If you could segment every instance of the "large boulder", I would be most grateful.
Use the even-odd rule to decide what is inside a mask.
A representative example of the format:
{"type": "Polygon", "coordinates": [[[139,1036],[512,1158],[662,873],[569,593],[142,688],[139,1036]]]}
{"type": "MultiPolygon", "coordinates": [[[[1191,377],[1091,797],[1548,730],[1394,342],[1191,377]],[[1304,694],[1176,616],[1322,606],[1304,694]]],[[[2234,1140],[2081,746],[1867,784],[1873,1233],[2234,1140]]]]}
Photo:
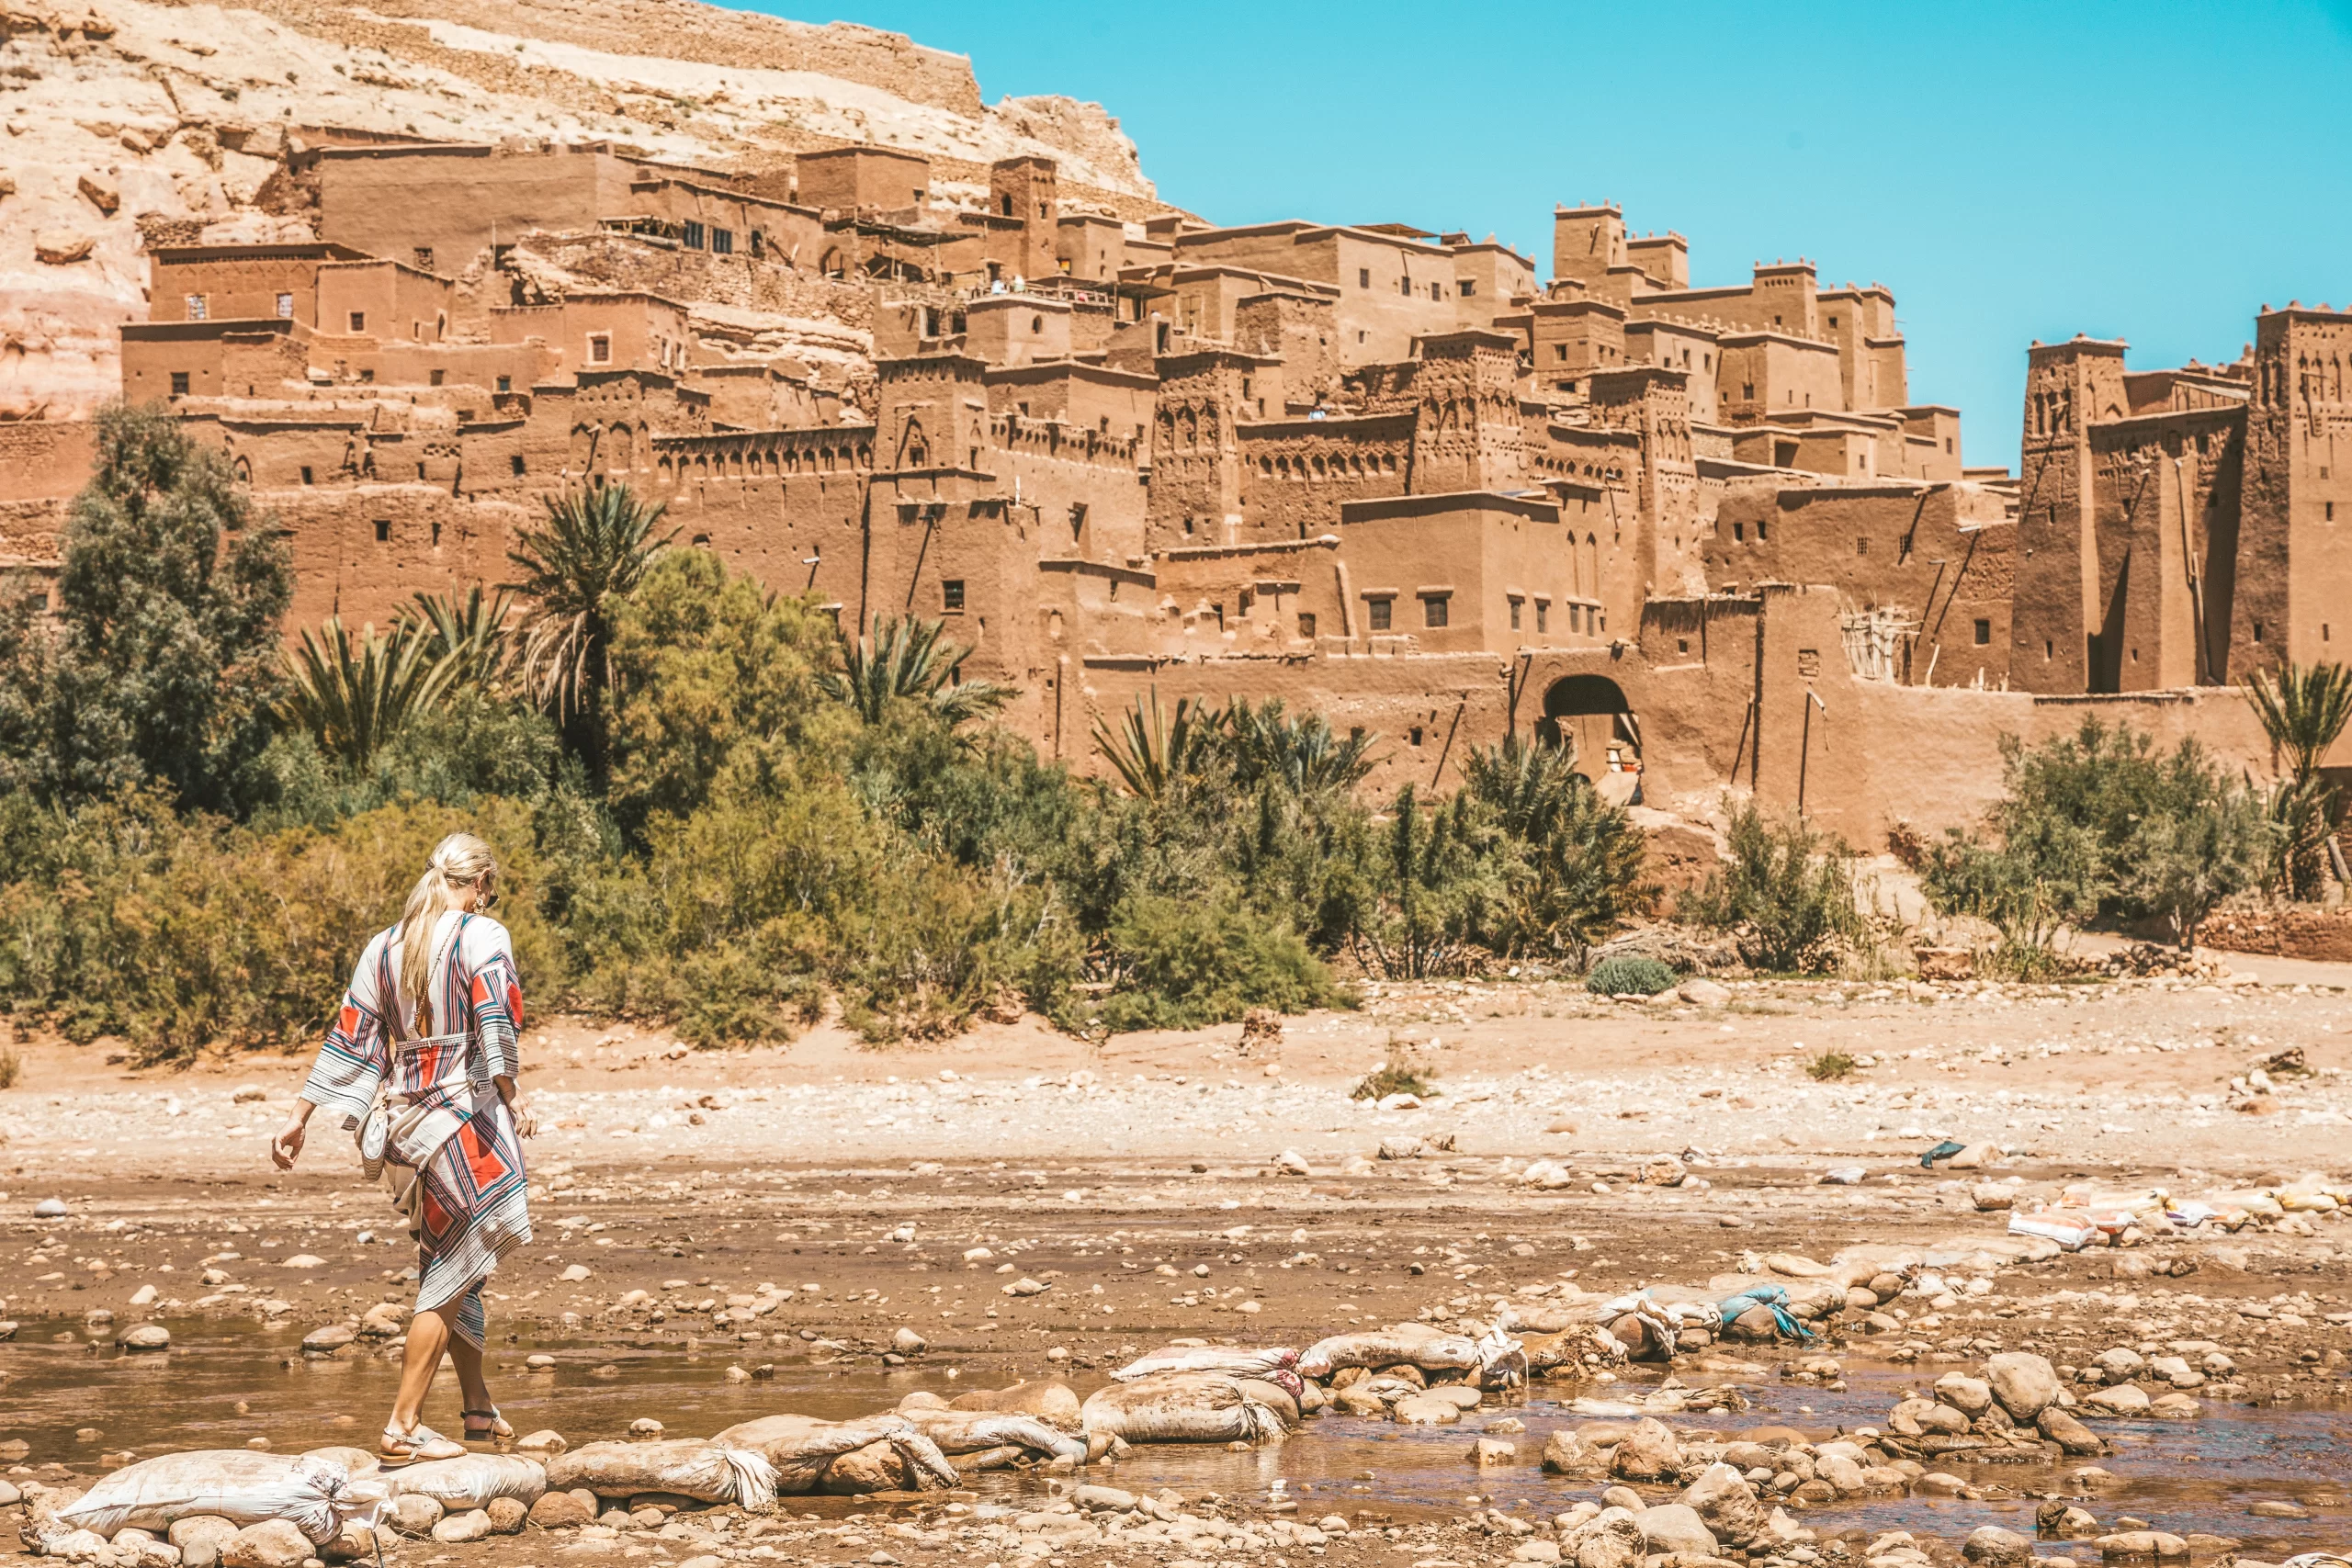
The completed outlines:
{"type": "Polygon", "coordinates": [[[1579,1476],[1596,1476],[1605,1472],[1608,1467],[1607,1451],[1587,1447],[1573,1431],[1561,1427],[1552,1432],[1546,1439],[1542,1457],[1542,1469],[1552,1473],[1579,1476]]]}
{"type": "Polygon", "coordinates": [[[1990,1357],[1984,1367],[1994,1397],[2015,1422],[2023,1425],[2034,1423],[2043,1411],[2057,1404],[2060,1386],[2056,1371],[2046,1358],[2030,1352],[2006,1352],[1990,1357]]]}
{"type": "Polygon", "coordinates": [[[1647,1507],[1635,1517],[1650,1555],[1714,1556],[1717,1547],[1716,1540],[1695,1509],[1679,1502],[1647,1507]]]}
{"type": "Polygon", "coordinates": [[[2041,1413],[2037,1425],[2043,1437],[2058,1445],[2064,1453],[2073,1456],[2097,1456],[2107,1452],[2106,1443],[2080,1421],[2064,1410],[2054,1404],[2041,1413]]]}
{"type": "Polygon", "coordinates": [[[2187,1541],[2178,1536],[2154,1530],[2135,1530],[2100,1537],[2098,1541],[2104,1562],[2137,1564],[2188,1562],[2190,1555],[2187,1541]]]}
{"type": "Polygon", "coordinates": [[[1611,1506],[1572,1532],[1561,1544],[1564,1560],[1573,1560],[1578,1568],[1639,1568],[1645,1555],[1645,1540],[1636,1516],[1622,1508],[1611,1506]]]}
{"type": "Polygon", "coordinates": [[[298,1568],[314,1554],[312,1544],[294,1524],[283,1519],[269,1519],[240,1529],[223,1546],[220,1559],[224,1568],[298,1568]]]}
{"type": "Polygon", "coordinates": [[[1645,1417],[1635,1424],[1615,1449],[1611,1466],[1611,1473],[1625,1480],[1658,1480],[1673,1477],[1683,1463],[1680,1446],[1672,1430],[1654,1417],[1645,1417]]]}
{"type": "Polygon", "coordinates": [[[1762,1530],[1765,1510],[1741,1472],[1725,1461],[1709,1465],[1680,1495],[1679,1502],[1692,1510],[1717,1542],[1742,1549],[1762,1530]]]}
{"type": "Polygon", "coordinates": [[[1849,1454],[1826,1452],[1817,1459],[1815,1466],[1816,1478],[1835,1488],[1840,1495],[1856,1495],[1870,1489],[1862,1464],[1849,1454]]]}
{"type": "Polygon", "coordinates": [[[1963,1544],[1962,1554],[1967,1561],[1983,1568],[2020,1568],[2032,1561],[2033,1553],[2031,1540],[2018,1532],[1994,1526],[1984,1526],[1972,1532],[1963,1544]]]}
{"type": "Polygon", "coordinates": [[[2150,1396],[2135,1383],[2127,1382],[2098,1390],[2082,1399],[2081,1408],[2097,1414],[2120,1416],[2143,1416],[2148,1412],[2151,1403],[2150,1396]]]}
{"type": "Polygon", "coordinates": [[[1944,1375],[1933,1385],[1938,1401],[1962,1412],[1973,1418],[1983,1415],[1993,1402],[1993,1391],[1987,1382],[1955,1371],[1944,1375]]]}

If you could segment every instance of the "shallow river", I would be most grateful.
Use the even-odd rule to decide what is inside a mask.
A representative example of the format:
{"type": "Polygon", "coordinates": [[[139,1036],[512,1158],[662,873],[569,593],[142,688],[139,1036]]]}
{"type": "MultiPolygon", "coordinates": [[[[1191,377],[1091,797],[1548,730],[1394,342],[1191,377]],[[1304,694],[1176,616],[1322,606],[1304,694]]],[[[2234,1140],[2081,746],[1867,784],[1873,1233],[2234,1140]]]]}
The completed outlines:
{"type": "MultiPolygon", "coordinates": [[[[371,1448],[396,1382],[396,1363],[379,1359],[303,1360],[291,1334],[175,1322],[170,1352],[135,1355],[91,1347],[85,1336],[28,1326],[25,1338],[0,1348],[0,1438],[27,1440],[32,1464],[60,1461],[91,1472],[102,1453],[239,1446],[262,1436],[281,1452],[340,1442],[371,1448]]],[[[1402,1427],[1379,1420],[1329,1416],[1313,1420],[1287,1443],[1246,1453],[1176,1447],[1141,1448],[1102,1478],[1124,1487],[1220,1493],[1238,1502],[1266,1502],[1280,1484],[1306,1516],[1371,1509],[1401,1519],[1483,1504],[1546,1516],[1600,1490],[1600,1483],[1546,1477],[1533,1464],[1550,1430],[1588,1421],[1538,1382],[1524,1405],[1490,1406],[1456,1427],[1402,1427]],[[1465,1461],[1481,1422],[1507,1414],[1525,1421],[1519,1467],[1481,1472],[1465,1461]]],[[[2118,1452],[2101,1463],[2120,1481],[2084,1503],[2104,1522],[2130,1514],[2178,1535],[2199,1531],[2239,1538],[2249,1554],[2270,1557],[2352,1547],[2352,1406],[2253,1408],[2209,1402],[2199,1421],[2100,1423],[2118,1452]],[[2251,1517],[2248,1504],[2283,1498],[2312,1510],[2308,1520],[2251,1517]]],[[[594,1345],[557,1341],[497,1347],[501,1406],[519,1433],[551,1427],[578,1441],[621,1433],[632,1418],[651,1415],[675,1435],[699,1435],[785,1409],[836,1419],[886,1409],[917,1387],[953,1394],[962,1385],[939,1367],[841,1370],[782,1361],[772,1381],[727,1382],[729,1362],[755,1363],[762,1348],[594,1345]],[[541,1349],[558,1358],[553,1372],[521,1372],[522,1357],[541,1349]]],[[[1899,1387],[1932,1380],[1854,1370],[1845,1393],[1768,1381],[1741,1385],[1755,1405],[1742,1415],[1666,1416],[1680,1428],[1791,1425],[1816,1438],[1883,1420],[1899,1387]]],[[[1903,1529],[1956,1538],[1984,1523],[2032,1533],[2034,1500],[1975,1502],[1917,1497],[1843,1504],[1805,1511],[1804,1522],[1821,1530],[1903,1529]]],[[[2070,1465],[1951,1467],[1972,1480],[2029,1493],[2067,1491],[2070,1465]]],[[[1009,1501],[1043,1493],[1041,1479],[998,1473],[975,1478],[981,1498],[1009,1501]]],[[[456,1431],[456,1384],[446,1375],[427,1408],[428,1422],[456,1431]]],[[[828,1513],[846,1511],[846,1499],[801,1499],[795,1506],[828,1513]]],[[[1102,1380],[1079,1376],[1080,1393],[1102,1380]]]]}

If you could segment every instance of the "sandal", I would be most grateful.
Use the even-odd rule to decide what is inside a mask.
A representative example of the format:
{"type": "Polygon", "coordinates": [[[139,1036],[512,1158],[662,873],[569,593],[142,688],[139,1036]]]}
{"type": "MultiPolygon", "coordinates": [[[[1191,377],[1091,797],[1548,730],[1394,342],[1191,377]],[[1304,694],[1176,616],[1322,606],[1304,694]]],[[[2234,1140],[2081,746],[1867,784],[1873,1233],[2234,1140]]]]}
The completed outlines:
{"type": "Polygon", "coordinates": [[[461,1412],[468,1441],[511,1441],[515,1436],[514,1429],[503,1417],[495,1405],[485,1411],[468,1410],[461,1412]],[[485,1424],[477,1428],[478,1421],[485,1424]]]}
{"type": "Polygon", "coordinates": [[[462,1445],[447,1438],[420,1422],[404,1434],[390,1425],[383,1430],[379,1441],[379,1453],[386,1457],[413,1461],[433,1461],[462,1457],[468,1452],[462,1445]]]}

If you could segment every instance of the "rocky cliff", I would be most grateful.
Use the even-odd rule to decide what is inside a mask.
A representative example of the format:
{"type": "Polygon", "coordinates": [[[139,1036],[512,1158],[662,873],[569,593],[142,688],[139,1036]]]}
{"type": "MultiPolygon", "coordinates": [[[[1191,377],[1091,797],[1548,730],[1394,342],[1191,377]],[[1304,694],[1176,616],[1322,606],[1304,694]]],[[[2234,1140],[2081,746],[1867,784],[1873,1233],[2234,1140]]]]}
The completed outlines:
{"type": "Polygon", "coordinates": [[[288,142],[343,130],[474,142],[508,137],[616,141],[704,166],[769,170],[794,152],[863,141],[901,147],[933,157],[938,196],[984,190],[989,161],[1028,152],[1057,159],[1064,195],[1131,218],[1157,208],[1131,142],[1101,106],[1056,97],[983,102],[968,61],[886,32],[837,23],[820,27],[682,0],[263,0],[250,7],[108,0],[52,9],[41,0],[0,3],[0,421],[80,414],[117,389],[116,327],[145,314],[141,233],[188,243],[310,238],[307,216],[282,172],[288,142]]]}

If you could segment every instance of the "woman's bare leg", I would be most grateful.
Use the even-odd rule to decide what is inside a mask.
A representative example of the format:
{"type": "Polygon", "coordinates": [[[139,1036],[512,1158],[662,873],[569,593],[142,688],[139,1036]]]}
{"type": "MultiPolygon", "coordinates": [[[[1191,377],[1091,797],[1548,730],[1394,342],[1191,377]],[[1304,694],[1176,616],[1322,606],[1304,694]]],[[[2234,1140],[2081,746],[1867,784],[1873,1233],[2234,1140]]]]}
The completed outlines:
{"type": "Polygon", "coordinates": [[[462,1409],[469,1412],[483,1412],[493,1407],[485,1374],[484,1352],[460,1336],[452,1334],[447,1346],[447,1352],[458,1378],[462,1398],[462,1409]]]}
{"type": "MultiPolygon", "coordinates": [[[[452,1332],[459,1303],[453,1302],[413,1314],[407,1334],[401,1382],[394,1403],[390,1428],[404,1434],[418,1423],[422,1404],[445,1352],[456,1349],[472,1353],[475,1375],[480,1380],[480,1354],[452,1332]]],[[[462,1380],[464,1362],[458,1361],[462,1380]]]]}

